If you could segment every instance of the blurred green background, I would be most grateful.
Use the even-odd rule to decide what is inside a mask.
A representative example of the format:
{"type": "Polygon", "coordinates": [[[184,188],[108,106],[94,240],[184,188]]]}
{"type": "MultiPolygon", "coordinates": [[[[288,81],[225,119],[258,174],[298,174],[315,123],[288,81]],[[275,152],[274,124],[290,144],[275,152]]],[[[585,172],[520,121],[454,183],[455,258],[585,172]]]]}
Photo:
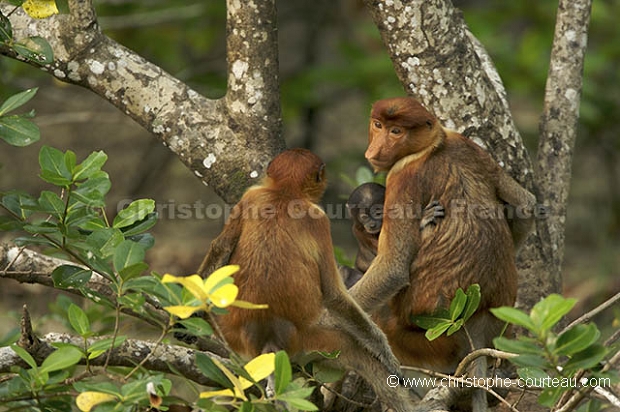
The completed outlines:
{"type": "MultiPolygon", "coordinates": [[[[123,199],[150,197],[160,204],[160,221],[153,231],[157,245],[148,254],[153,269],[161,273],[188,274],[196,270],[211,239],[220,231],[222,224],[221,201],[156,140],[109,104],[86,90],[57,82],[49,76],[25,64],[2,58],[0,62],[0,101],[17,92],[36,85],[41,89],[26,109],[35,108],[42,135],[40,143],[24,149],[0,145],[0,191],[17,188],[35,193],[47,187],[38,178],[37,152],[42,144],[75,151],[81,159],[94,150],[104,149],[110,157],[104,169],[109,172],[113,183],[109,212],[112,216],[123,199]]],[[[377,31],[360,0],[280,0],[278,4],[283,132],[289,147],[306,147],[318,153],[327,163],[331,183],[325,202],[336,214],[353,187],[342,176],[354,177],[359,167],[366,165],[363,155],[366,144],[367,117],[370,105],[376,99],[403,94],[377,31]]],[[[580,125],[574,155],[572,188],[569,201],[564,269],[565,294],[579,298],[578,312],[591,308],[620,289],[620,126],[615,116],[620,114],[620,27],[616,20],[620,13],[620,1],[595,0],[593,7],[585,69],[580,125]]],[[[149,59],[206,96],[216,98],[225,93],[225,2],[221,0],[96,0],[96,6],[104,32],[149,59]]],[[[555,1],[524,2],[497,0],[466,0],[453,2],[462,10],[467,24],[489,51],[506,86],[514,117],[533,159],[537,145],[538,122],[541,111],[557,5],[555,1]]],[[[44,313],[47,299],[32,299],[35,295],[50,296],[49,289],[7,282],[0,292],[5,312],[20,307],[23,302],[38,305],[44,313]]],[[[334,241],[350,259],[355,250],[348,220],[333,218],[334,241]]],[[[7,240],[13,235],[0,234],[0,239],[7,240]]]]}

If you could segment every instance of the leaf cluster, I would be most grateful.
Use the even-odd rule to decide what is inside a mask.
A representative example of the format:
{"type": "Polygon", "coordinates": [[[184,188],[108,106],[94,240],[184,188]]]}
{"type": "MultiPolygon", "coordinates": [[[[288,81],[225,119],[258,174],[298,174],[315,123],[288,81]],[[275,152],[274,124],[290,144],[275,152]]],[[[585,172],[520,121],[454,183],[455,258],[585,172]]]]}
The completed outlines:
{"type": "MultiPolygon", "coordinates": [[[[109,221],[105,208],[105,197],[111,186],[108,174],[102,168],[107,160],[105,152],[93,152],[79,163],[74,152],[43,146],[39,153],[40,178],[52,187],[35,196],[19,191],[0,193],[0,230],[25,232],[13,241],[20,246],[39,246],[74,263],[57,266],[51,274],[55,288],[76,290],[92,301],[99,311],[85,310],[65,297],[57,303],[64,321],[82,340],[82,344],[54,343],[56,350],[38,365],[33,356],[20,346],[12,345],[12,351],[24,361],[25,367],[14,367],[12,375],[0,383],[0,403],[15,408],[56,411],[69,410],[76,404],[81,411],[132,411],[152,407],[165,410],[171,402],[188,403],[170,396],[172,384],[166,375],[139,368],[111,368],[93,366],[93,360],[109,359],[112,350],[123,344],[129,337],[120,334],[121,315],[125,312],[162,328],[159,344],[176,327],[196,336],[213,335],[213,327],[200,316],[192,316],[197,310],[225,315],[228,306],[259,310],[265,307],[236,299],[238,290],[231,276],[239,267],[226,265],[205,279],[196,275],[184,277],[147,273],[146,252],[155,243],[148,231],[156,223],[155,202],[150,199],[136,199],[109,221]],[[102,335],[94,330],[93,323],[114,312],[114,326],[111,335],[102,335]]],[[[241,410],[276,411],[276,404],[286,405],[287,410],[316,410],[315,406],[306,399],[314,389],[306,387],[305,379],[293,379],[289,359],[284,352],[262,355],[246,363],[233,353],[226,364],[196,351],[196,367],[208,378],[222,386],[202,393],[197,405],[207,410],[227,410],[231,407],[241,410]],[[275,381],[274,393],[267,392],[258,382],[273,373],[275,381]]]]}
{"type": "Polygon", "coordinates": [[[602,371],[602,363],[609,353],[609,349],[600,343],[601,333],[595,324],[578,324],[558,334],[554,330],[558,323],[575,305],[576,299],[565,298],[557,294],[552,294],[538,302],[531,310],[529,314],[512,307],[491,308],[492,313],[500,319],[529,331],[529,336],[518,336],[515,340],[500,336],[494,340],[495,348],[519,355],[509,360],[517,366],[518,375],[526,382],[542,383],[542,391],[538,399],[540,404],[549,407],[555,406],[565,392],[574,389],[574,385],[549,385],[549,378],[568,379],[579,381],[587,376],[618,381],[613,373],[602,371]]]}
{"type": "Polygon", "coordinates": [[[431,341],[436,339],[445,333],[449,336],[455,333],[465,326],[465,322],[470,319],[477,309],[479,305],[481,297],[480,288],[478,284],[472,284],[465,293],[461,288],[458,288],[452,301],[448,309],[443,308],[439,308],[431,315],[412,315],[411,319],[413,323],[422,328],[427,330],[425,335],[427,339],[431,341]]]}

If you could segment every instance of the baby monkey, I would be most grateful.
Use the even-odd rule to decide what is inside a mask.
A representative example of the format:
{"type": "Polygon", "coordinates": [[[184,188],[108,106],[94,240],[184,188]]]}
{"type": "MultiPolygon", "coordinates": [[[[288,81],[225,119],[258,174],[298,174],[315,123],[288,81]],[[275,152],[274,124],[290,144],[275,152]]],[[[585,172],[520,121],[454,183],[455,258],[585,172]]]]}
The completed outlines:
{"type": "MultiPolygon", "coordinates": [[[[384,211],[385,187],[379,183],[369,182],[360,185],[352,192],[347,201],[346,206],[352,221],[352,231],[358,245],[354,268],[343,266],[339,267],[342,277],[347,288],[353,286],[363,275],[367,271],[377,254],[379,235],[382,227],[384,211]]],[[[445,214],[444,207],[434,200],[422,212],[422,218],[420,222],[420,230],[437,225],[437,219],[443,218],[445,214]]]]}

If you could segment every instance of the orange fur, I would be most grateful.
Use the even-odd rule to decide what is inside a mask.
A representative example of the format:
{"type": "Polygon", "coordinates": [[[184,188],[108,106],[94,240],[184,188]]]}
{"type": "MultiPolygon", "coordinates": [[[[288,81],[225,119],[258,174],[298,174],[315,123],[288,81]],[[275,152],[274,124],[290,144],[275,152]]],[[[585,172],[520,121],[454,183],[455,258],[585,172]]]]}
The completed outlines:
{"type": "Polygon", "coordinates": [[[231,307],[228,314],[218,316],[216,320],[226,340],[235,351],[247,357],[253,357],[261,353],[283,349],[292,355],[313,350],[341,351],[336,362],[357,372],[370,383],[383,402],[397,410],[406,410],[408,402],[406,389],[392,390],[384,384],[387,375],[400,373],[398,361],[389,348],[387,338],[346,292],[334,258],[329,220],[316,203],[320,200],[326,185],[323,161],[306,149],[293,149],[281,153],[270,163],[263,183],[248,190],[234,209],[222,232],[212,243],[199,271],[202,276],[225,264],[239,264],[240,270],[233,276],[239,288],[238,299],[270,305],[266,310],[250,310],[231,307]]]}

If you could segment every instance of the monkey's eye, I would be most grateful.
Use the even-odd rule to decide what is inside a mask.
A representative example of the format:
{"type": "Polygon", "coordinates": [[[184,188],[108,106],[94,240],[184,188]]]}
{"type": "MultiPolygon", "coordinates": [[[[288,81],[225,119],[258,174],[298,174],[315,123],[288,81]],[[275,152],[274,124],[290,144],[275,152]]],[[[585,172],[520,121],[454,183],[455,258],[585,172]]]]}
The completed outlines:
{"type": "Polygon", "coordinates": [[[402,129],[401,129],[397,127],[393,128],[392,128],[390,132],[395,135],[400,135],[402,133],[402,129]]]}
{"type": "Polygon", "coordinates": [[[432,128],[432,122],[429,120],[427,120],[426,123],[429,128],[432,128]]]}
{"type": "Polygon", "coordinates": [[[377,121],[376,120],[373,124],[375,128],[380,129],[382,128],[382,126],[381,122],[377,121]]]}

